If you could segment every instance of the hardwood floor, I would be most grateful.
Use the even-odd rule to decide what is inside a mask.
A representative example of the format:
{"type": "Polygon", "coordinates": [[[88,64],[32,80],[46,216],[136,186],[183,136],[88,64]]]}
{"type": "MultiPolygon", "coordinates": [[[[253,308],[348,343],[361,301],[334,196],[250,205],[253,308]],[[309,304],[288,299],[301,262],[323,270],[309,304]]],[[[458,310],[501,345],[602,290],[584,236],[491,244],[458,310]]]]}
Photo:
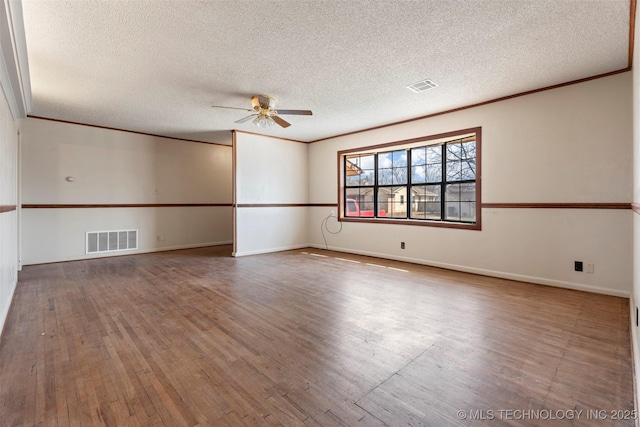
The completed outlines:
{"type": "Polygon", "coordinates": [[[491,278],[396,262],[311,249],[231,259],[229,246],[24,267],[0,346],[0,426],[244,426],[267,425],[306,426],[395,426],[520,425],[585,426],[634,425],[633,385],[629,335],[629,308],[627,299],[491,278]]]}

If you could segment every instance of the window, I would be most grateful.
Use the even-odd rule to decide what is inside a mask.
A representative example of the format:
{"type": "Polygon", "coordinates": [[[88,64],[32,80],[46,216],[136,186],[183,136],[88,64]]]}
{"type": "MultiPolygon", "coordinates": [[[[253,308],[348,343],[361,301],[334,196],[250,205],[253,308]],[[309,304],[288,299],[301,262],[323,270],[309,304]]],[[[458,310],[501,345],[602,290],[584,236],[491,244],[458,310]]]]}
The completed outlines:
{"type": "Polygon", "coordinates": [[[338,153],[341,170],[340,205],[342,220],[402,223],[476,229],[480,229],[480,149],[481,127],[460,131],[352,150],[343,151],[338,153]]]}

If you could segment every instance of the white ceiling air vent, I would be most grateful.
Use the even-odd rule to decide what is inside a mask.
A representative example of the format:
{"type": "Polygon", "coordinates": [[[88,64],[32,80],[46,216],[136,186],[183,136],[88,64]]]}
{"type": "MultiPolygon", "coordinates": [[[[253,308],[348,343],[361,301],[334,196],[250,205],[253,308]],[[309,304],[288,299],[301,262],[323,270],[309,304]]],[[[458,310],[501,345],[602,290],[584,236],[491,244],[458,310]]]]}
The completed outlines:
{"type": "Polygon", "coordinates": [[[430,79],[425,79],[423,80],[407,86],[406,87],[410,90],[416,93],[420,93],[434,88],[438,86],[437,84],[430,79]]]}

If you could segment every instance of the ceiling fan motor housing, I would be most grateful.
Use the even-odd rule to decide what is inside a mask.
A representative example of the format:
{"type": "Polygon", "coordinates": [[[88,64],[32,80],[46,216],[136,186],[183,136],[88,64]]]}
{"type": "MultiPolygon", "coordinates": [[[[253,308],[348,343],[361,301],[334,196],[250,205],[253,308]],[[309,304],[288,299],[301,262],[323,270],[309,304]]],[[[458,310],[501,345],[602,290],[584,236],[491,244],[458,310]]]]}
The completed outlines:
{"type": "Polygon", "coordinates": [[[272,97],[265,95],[257,95],[252,97],[251,102],[255,111],[266,110],[271,110],[275,108],[275,102],[276,100],[272,97]]]}

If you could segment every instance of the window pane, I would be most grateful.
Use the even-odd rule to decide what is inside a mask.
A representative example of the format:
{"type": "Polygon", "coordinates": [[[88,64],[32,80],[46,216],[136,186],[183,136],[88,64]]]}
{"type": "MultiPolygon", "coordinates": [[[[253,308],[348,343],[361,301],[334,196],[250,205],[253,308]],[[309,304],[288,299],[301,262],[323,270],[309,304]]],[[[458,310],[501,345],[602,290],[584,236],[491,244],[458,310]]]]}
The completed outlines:
{"type": "Polygon", "coordinates": [[[346,189],[345,206],[345,210],[344,215],[348,217],[349,216],[359,216],[360,191],[357,187],[356,189],[346,189]]]}
{"type": "Polygon", "coordinates": [[[393,157],[393,167],[396,168],[400,167],[405,168],[407,165],[407,151],[405,150],[399,150],[392,153],[393,157]]]}
{"type": "Polygon", "coordinates": [[[426,147],[420,147],[416,148],[411,149],[411,160],[412,166],[422,165],[426,164],[427,160],[426,153],[426,147]]]}
{"type": "Polygon", "coordinates": [[[357,154],[352,156],[347,156],[347,161],[353,163],[357,167],[361,169],[373,169],[374,164],[373,159],[374,161],[374,154],[357,154]]]}
{"type": "Polygon", "coordinates": [[[475,179],[475,141],[451,144],[447,144],[447,181],[451,181],[470,180],[475,179]]]}
{"type": "Polygon", "coordinates": [[[459,143],[455,143],[453,144],[446,144],[446,159],[447,161],[454,160],[459,160],[461,157],[461,144],[459,143]]]}
{"type": "Polygon", "coordinates": [[[469,141],[471,142],[467,142],[460,144],[461,148],[461,158],[464,159],[475,159],[476,155],[475,146],[475,141],[469,141]]]}
{"type": "Polygon", "coordinates": [[[392,168],[393,164],[391,152],[387,152],[383,153],[378,153],[378,185],[392,185],[392,168]]]}
{"type": "Polygon", "coordinates": [[[471,160],[472,159],[466,159],[462,161],[461,166],[461,180],[475,180],[475,159],[471,160]]]}
{"type": "Polygon", "coordinates": [[[373,188],[349,188],[346,190],[345,205],[345,216],[360,217],[373,216],[373,196],[374,192],[373,188]]]}
{"type": "Polygon", "coordinates": [[[392,152],[384,152],[382,153],[378,153],[378,167],[381,168],[391,168],[393,165],[392,156],[392,152]]]}
{"type": "Polygon", "coordinates": [[[407,169],[406,165],[401,167],[395,168],[393,170],[393,184],[406,184],[407,182],[407,169]]]}
{"type": "Polygon", "coordinates": [[[378,169],[378,185],[389,185],[393,184],[393,169],[389,168],[385,168],[383,169],[378,169]]]}
{"type": "Polygon", "coordinates": [[[449,201],[445,202],[446,213],[446,217],[444,217],[448,220],[456,221],[460,221],[460,207],[458,202],[447,202],[449,201]]]}
{"type": "MultiPolygon", "coordinates": [[[[442,169],[441,158],[442,146],[427,146],[412,149],[412,158],[411,162],[414,167],[412,167],[412,183],[431,183],[440,182],[442,179],[442,169]]],[[[405,183],[396,181],[393,183],[405,183]]]]}
{"type": "Polygon", "coordinates": [[[358,186],[360,185],[360,175],[350,175],[352,176],[347,175],[345,180],[345,184],[347,187],[358,186]]]}
{"type": "Polygon", "coordinates": [[[374,185],[374,178],[375,174],[374,163],[374,154],[368,154],[366,155],[361,155],[347,156],[345,164],[345,184],[347,187],[352,186],[359,186],[374,185]]]}
{"type": "Polygon", "coordinates": [[[359,155],[359,161],[358,166],[363,169],[368,169],[373,170],[375,166],[374,160],[374,156],[375,155],[372,154],[368,155],[359,155]]]}
{"type": "Polygon", "coordinates": [[[412,168],[412,183],[425,183],[427,179],[426,172],[426,166],[415,166],[413,167],[412,168]]]}
{"type": "Polygon", "coordinates": [[[370,186],[374,185],[375,179],[375,172],[373,169],[369,170],[368,169],[363,171],[363,172],[360,176],[360,184],[358,185],[365,186],[370,186]]]}
{"type": "Polygon", "coordinates": [[[411,213],[410,217],[416,219],[424,219],[441,220],[441,185],[425,185],[423,186],[412,186],[411,193],[411,213]]]}
{"type": "Polygon", "coordinates": [[[397,150],[399,151],[387,152],[378,154],[378,185],[382,185],[407,184],[407,150],[397,150]]]}
{"type": "Polygon", "coordinates": [[[357,175],[347,176],[345,180],[345,184],[347,187],[360,186],[372,186],[374,183],[374,170],[362,170],[360,174],[357,175]]]}
{"type": "Polygon", "coordinates": [[[346,161],[347,169],[347,173],[349,173],[349,171],[354,171],[352,172],[359,173],[356,171],[361,168],[361,164],[360,155],[352,155],[350,156],[346,156],[345,161],[346,161]]]}
{"type": "Polygon", "coordinates": [[[460,184],[452,184],[446,186],[446,190],[445,199],[448,202],[459,201],[460,199],[460,184]]]}
{"type": "Polygon", "coordinates": [[[475,216],[476,200],[476,192],[475,183],[465,183],[461,184],[457,184],[447,185],[447,188],[445,196],[446,204],[446,219],[450,220],[474,222],[476,220],[475,216]]]}
{"type": "Polygon", "coordinates": [[[432,164],[440,164],[442,160],[442,146],[429,146],[431,147],[426,147],[427,161],[427,163],[432,164]]]}
{"type": "Polygon", "coordinates": [[[380,217],[407,218],[407,196],[406,198],[407,187],[403,186],[397,186],[393,187],[389,187],[379,188],[378,193],[378,216],[380,217]]]}
{"type": "Polygon", "coordinates": [[[461,161],[447,161],[446,166],[446,177],[447,181],[457,181],[461,180],[461,161]]]}
{"type": "Polygon", "coordinates": [[[442,179],[442,165],[440,164],[431,164],[427,166],[427,178],[426,182],[430,182],[431,183],[436,182],[440,182],[442,179]]]}

